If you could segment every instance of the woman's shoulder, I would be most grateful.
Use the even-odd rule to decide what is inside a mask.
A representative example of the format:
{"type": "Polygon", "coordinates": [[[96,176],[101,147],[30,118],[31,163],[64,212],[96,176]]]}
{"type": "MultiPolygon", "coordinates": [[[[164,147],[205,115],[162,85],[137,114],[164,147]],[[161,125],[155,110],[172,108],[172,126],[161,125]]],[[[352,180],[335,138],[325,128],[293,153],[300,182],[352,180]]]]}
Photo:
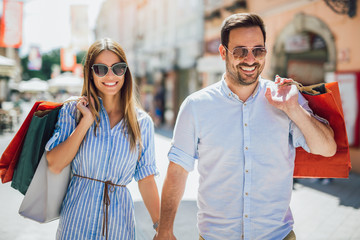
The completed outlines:
{"type": "Polygon", "coordinates": [[[153,121],[149,114],[142,109],[140,108],[136,108],[137,118],[138,121],[140,126],[144,125],[153,124],[153,121]]]}
{"type": "Polygon", "coordinates": [[[64,101],[62,106],[62,110],[70,113],[75,113],[76,111],[76,107],[77,101],[79,98],[79,96],[72,96],[70,97],[64,101]]]}
{"type": "Polygon", "coordinates": [[[140,108],[136,108],[136,110],[137,118],[139,122],[142,121],[152,121],[152,120],[149,114],[142,109],[140,108]]]}

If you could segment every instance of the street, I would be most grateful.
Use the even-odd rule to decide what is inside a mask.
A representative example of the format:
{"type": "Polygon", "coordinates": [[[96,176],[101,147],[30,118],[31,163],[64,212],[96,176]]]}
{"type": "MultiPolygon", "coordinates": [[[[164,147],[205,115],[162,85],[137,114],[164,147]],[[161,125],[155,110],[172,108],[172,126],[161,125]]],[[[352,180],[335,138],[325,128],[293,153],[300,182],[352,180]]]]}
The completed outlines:
{"type": "MultiPolygon", "coordinates": [[[[335,179],[327,185],[308,179],[299,180],[295,183],[291,202],[291,206],[295,221],[294,229],[298,240],[360,240],[360,176],[351,172],[349,179],[335,179]]],[[[44,240],[55,239],[58,220],[45,224],[41,224],[24,218],[17,213],[22,200],[24,196],[7,183],[0,185],[0,240],[44,240]]],[[[196,170],[189,174],[186,189],[176,217],[174,231],[178,240],[187,240],[198,239],[198,233],[196,223],[196,200],[198,184],[198,174],[196,170]]],[[[142,201],[136,182],[133,181],[128,187],[133,197],[135,208],[137,240],[152,239],[154,232],[150,217],[142,201]]],[[[171,129],[157,129],[155,136],[155,145],[157,164],[160,175],[156,179],[160,195],[168,164],[167,153],[170,147],[171,135],[171,129]]],[[[15,133],[4,133],[0,138],[0,153],[2,154],[15,133]]]]}

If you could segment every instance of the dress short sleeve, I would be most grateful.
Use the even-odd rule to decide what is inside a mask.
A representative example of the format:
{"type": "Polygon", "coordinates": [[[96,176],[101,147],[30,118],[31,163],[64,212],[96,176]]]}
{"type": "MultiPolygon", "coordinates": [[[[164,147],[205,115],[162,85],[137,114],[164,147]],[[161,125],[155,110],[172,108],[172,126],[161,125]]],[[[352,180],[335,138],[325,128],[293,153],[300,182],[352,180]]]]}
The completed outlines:
{"type": "Polygon", "coordinates": [[[139,120],[139,124],[141,132],[142,142],[143,146],[141,150],[141,154],[140,158],[137,163],[134,177],[136,181],[138,181],[148,176],[153,175],[158,175],[158,171],[156,165],[155,153],[154,132],[154,125],[152,119],[146,113],[142,112],[138,118],[139,120]]]}
{"type": "Polygon", "coordinates": [[[67,139],[74,130],[75,128],[76,102],[77,101],[70,101],[72,102],[65,103],[60,110],[58,116],[58,118],[53,135],[49,140],[46,145],[45,148],[46,151],[49,151],[67,139]]]}

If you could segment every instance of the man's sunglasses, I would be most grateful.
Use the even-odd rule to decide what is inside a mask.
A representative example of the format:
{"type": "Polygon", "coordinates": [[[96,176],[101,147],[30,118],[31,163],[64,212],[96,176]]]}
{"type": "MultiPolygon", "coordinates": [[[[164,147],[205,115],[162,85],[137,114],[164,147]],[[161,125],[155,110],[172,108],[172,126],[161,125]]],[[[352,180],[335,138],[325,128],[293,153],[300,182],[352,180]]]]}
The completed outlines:
{"type": "Polygon", "coordinates": [[[245,58],[249,53],[250,49],[255,59],[259,60],[263,58],[264,58],[267,52],[266,48],[264,47],[235,47],[231,53],[227,47],[223,45],[226,50],[233,55],[233,57],[237,60],[241,60],[245,58]]]}
{"type": "Polygon", "coordinates": [[[91,67],[95,74],[99,77],[105,77],[107,74],[109,70],[109,68],[111,68],[111,71],[117,76],[121,76],[125,74],[127,68],[127,64],[123,62],[119,62],[109,67],[107,65],[103,64],[95,64],[91,67]]]}

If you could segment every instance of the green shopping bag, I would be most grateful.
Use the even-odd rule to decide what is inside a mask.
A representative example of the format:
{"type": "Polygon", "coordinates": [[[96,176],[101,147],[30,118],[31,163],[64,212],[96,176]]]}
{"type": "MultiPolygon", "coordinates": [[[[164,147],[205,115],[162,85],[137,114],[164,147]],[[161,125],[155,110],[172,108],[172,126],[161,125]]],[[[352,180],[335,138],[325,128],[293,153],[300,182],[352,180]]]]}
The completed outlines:
{"type": "Polygon", "coordinates": [[[53,134],[59,111],[61,106],[54,109],[43,111],[39,111],[35,112],[28,129],[25,138],[22,150],[20,154],[19,158],[13,177],[11,187],[18,190],[25,195],[28,188],[34,175],[40,160],[44,152],[46,144],[53,134]]]}

